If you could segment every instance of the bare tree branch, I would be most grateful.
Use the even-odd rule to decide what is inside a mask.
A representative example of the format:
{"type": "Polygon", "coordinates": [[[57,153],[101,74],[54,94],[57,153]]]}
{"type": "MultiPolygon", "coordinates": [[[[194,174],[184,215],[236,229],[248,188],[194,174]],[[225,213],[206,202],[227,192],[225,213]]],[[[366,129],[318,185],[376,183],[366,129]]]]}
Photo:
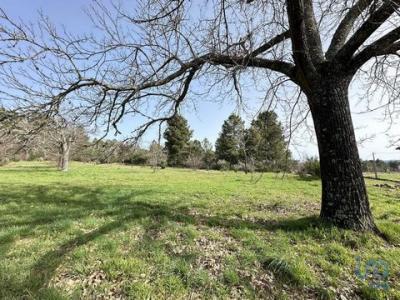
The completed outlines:
{"type": "Polygon", "coordinates": [[[373,57],[387,55],[396,54],[397,51],[400,51],[400,25],[398,28],[394,29],[365,48],[353,58],[350,64],[354,70],[359,68],[373,57]]]}
{"type": "Polygon", "coordinates": [[[337,57],[342,60],[349,59],[378,28],[400,7],[400,0],[391,0],[383,2],[385,3],[369,16],[369,17],[362,25],[337,53],[337,57]]]}
{"type": "Polygon", "coordinates": [[[333,36],[332,40],[326,54],[327,59],[332,59],[336,54],[344,45],[348,36],[353,28],[356,21],[362,13],[374,0],[358,0],[358,2],[351,7],[339,25],[336,31],[333,36]]]}
{"type": "Polygon", "coordinates": [[[278,35],[271,39],[267,42],[251,52],[251,54],[249,55],[249,59],[251,57],[255,57],[269,50],[276,45],[290,38],[290,31],[288,30],[278,35]]]}

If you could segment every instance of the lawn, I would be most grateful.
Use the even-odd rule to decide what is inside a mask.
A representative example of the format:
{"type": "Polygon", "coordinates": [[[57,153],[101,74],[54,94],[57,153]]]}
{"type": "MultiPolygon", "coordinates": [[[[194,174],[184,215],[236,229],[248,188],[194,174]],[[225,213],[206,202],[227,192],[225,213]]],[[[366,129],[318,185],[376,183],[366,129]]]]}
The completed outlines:
{"type": "MultiPolygon", "coordinates": [[[[382,182],[367,180],[372,209],[378,226],[386,236],[386,240],[371,234],[341,230],[318,222],[320,191],[320,182],[316,180],[303,180],[293,175],[284,178],[275,174],[252,175],[243,173],[177,169],[160,170],[154,173],[150,168],[115,165],[96,165],[73,163],[69,173],[58,172],[49,162],[11,163],[0,168],[0,299],[94,299],[127,299],[196,299],[200,298],[335,299],[400,299],[400,189],[391,181],[388,186],[381,186],[382,182]],[[376,265],[375,276],[365,276],[365,267],[369,262],[376,265]]],[[[400,176],[391,175],[391,179],[400,180],[400,176]]]]}

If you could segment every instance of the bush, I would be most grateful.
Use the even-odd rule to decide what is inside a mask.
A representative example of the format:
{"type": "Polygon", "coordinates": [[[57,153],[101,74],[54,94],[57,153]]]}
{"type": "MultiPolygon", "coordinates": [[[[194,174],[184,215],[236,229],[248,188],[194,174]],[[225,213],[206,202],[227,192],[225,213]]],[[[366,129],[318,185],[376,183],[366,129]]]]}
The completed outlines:
{"type": "Polygon", "coordinates": [[[185,165],[187,168],[196,169],[200,169],[204,168],[203,160],[201,155],[191,154],[190,154],[186,162],[185,161],[185,165]]]}
{"type": "Polygon", "coordinates": [[[148,151],[141,150],[137,150],[128,157],[128,158],[123,162],[127,164],[138,165],[144,165],[148,164],[149,156],[147,152],[148,151]]]}
{"type": "Polygon", "coordinates": [[[218,160],[216,163],[216,169],[221,171],[225,171],[230,170],[230,164],[225,160],[218,160]]]}
{"type": "Polygon", "coordinates": [[[312,158],[307,158],[305,162],[299,164],[298,175],[302,177],[314,177],[319,178],[321,177],[320,168],[320,163],[318,159],[314,157],[310,157],[312,158]]]}
{"type": "Polygon", "coordinates": [[[167,166],[167,162],[164,160],[159,163],[159,167],[162,169],[165,169],[167,166]]]}
{"type": "Polygon", "coordinates": [[[0,159],[0,166],[4,166],[9,163],[9,159],[7,157],[5,158],[0,159]]]}
{"type": "Polygon", "coordinates": [[[240,171],[247,172],[251,172],[251,170],[253,170],[251,165],[249,164],[248,163],[246,167],[246,164],[244,162],[240,162],[234,165],[232,165],[231,169],[235,171],[235,172],[240,171]]]}

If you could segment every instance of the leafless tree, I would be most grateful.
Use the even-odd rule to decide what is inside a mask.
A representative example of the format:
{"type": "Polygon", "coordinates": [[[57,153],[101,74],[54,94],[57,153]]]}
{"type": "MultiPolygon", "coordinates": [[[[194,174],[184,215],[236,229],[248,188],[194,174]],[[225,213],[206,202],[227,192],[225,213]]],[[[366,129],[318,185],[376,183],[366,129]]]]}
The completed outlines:
{"type": "Polygon", "coordinates": [[[189,147],[188,153],[189,152],[187,160],[185,165],[189,168],[194,169],[194,170],[201,169],[204,165],[203,158],[203,154],[195,151],[189,147]]]}
{"type": "Polygon", "coordinates": [[[1,102],[27,113],[40,109],[50,115],[61,109],[78,110],[94,124],[118,132],[118,125],[125,116],[133,116],[144,122],[133,133],[139,137],[151,126],[173,117],[184,102],[198,99],[198,94],[213,91],[235,92],[244,106],[244,87],[265,91],[266,99],[273,99],[275,105],[283,106],[290,115],[291,124],[296,128],[295,115],[300,121],[311,111],[320,154],[322,182],[322,199],[321,218],[342,227],[363,230],[376,230],[370,210],[351,117],[348,93],[349,87],[354,78],[366,80],[368,84],[366,102],[370,109],[376,109],[368,99],[379,95],[379,107],[384,107],[389,117],[398,112],[399,96],[399,57],[400,43],[399,0],[222,0],[200,1],[178,0],[143,0],[128,2],[135,9],[128,10],[121,4],[95,2],[89,13],[96,28],[93,34],[70,34],[53,26],[45,16],[40,16],[37,26],[13,20],[2,10],[0,17],[0,73],[2,89],[1,102]]]}
{"type": "Polygon", "coordinates": [[[153,140],[149,148],[149,157],[148,161],[154,172],[158,169],[157,168],[165,166],[167,158],[159,142],[153,140]]]}
{"type": "Polygon", "coordinates": [[[31,158],[31,154],[39,154],[45,156],[46,152],[46,141],[43,135],[39,134],[39,133],[43,127],[43,120],[37,115],[33,115],[27,116],[19,115],[12,111],[8,111],[0,107],[0,149],[1,155],[0,160],[5,160],[16,159],[27,160],[31,158]]]}
{"type": "Polygon", "coordinates": [[[50,149],[57,149],[57,165],[59,170],[64,172],[68,171],[71,151],[71,149],[85,134],[83,126],[81,126],[60,116],[56,116],[47,122],[46,127],[40,133],[46,138],[47,144],[50,149]]]}
{"type": "Polygon", "coordinates": [[[26,115],[19,115],[15,112],[2,109],[0,112],[1,125],[0,126],[0,149],[2,153],[2,158],[12,158],[19,155],[22,160],[28,160],[31,154],[41,154],[43,159],[53,159],[56,152],[58,167],[61,171],[67,171],[69,166],[69,159],[72,146],[77,143],[83,144],[87,136],[83,125],[74,123],[72,119],[68,119],[58,116],[47,118],[38,114],[26,115]]]}

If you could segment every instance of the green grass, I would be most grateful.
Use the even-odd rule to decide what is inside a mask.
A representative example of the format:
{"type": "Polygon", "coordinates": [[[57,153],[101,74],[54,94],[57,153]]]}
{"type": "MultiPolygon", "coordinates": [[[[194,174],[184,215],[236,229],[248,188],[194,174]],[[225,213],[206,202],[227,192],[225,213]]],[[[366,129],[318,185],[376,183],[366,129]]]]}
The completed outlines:
{"type": "Polygon", "coordinates": [[[373,213],[378,226],[388,236],[388,242],[371,234],[341,230],[320,223],[318,219],[320,191],[320,183],[316,180],[303,180],[291,175],[284,179],[276,174],[246,175],[242,173],[175,169],[160,170],[155,173],[149,168],[73,163],[69,173],[58,172],[50,163],[23,162],[0,167],[0,299],[93,299],[93,295],[110,299],[119,297],[139,299],[236,298],[253,298],[300,299],[308,298],[331,299],[343,295],[350,299],[400,299],[400,190],[375,186],[376,181],[367,180],[373,213]],[[362,265],[370,259],[381,259],[389,264],[388,290],[370,287],[371,279],[361,280],[355,274],[357,256],[362,265]]]}

